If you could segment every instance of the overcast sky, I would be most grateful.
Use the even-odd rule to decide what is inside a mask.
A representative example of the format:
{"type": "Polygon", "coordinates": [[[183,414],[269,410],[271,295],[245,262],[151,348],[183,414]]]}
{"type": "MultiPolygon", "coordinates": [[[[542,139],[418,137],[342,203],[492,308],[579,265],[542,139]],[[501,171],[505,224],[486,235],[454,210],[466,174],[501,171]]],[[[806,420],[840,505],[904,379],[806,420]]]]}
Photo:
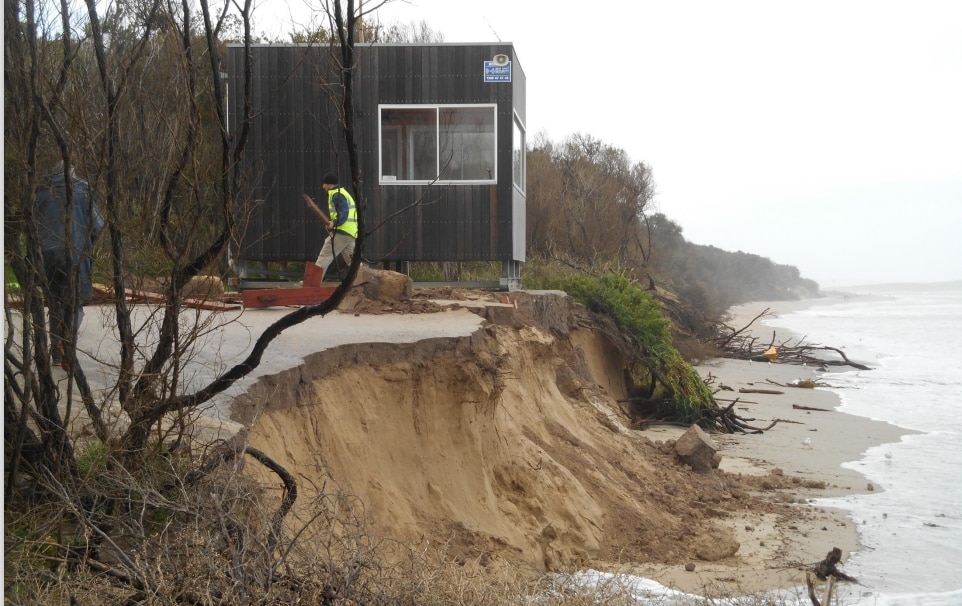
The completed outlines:
{"type": "MultiPolygon", "coordinates": [[[[656,208],[682,226],[688,241],[761,255],[775,262],[792,265],[825,288],[858,284],[962,280],[962,0],[805,0],[618,0],[602,2],[535,0],[396,0],[376,13],[383,24],[425,21],[448,42],[511,42],[527,79],[527,124],[529,143],[540,133],[557,142],[579,132],[626,151],[632,160],[650,165],[657,185],[656,208]]],[[[301,23],[310,20],[302,0],[264,0],[258,10],[301,23]]]]}

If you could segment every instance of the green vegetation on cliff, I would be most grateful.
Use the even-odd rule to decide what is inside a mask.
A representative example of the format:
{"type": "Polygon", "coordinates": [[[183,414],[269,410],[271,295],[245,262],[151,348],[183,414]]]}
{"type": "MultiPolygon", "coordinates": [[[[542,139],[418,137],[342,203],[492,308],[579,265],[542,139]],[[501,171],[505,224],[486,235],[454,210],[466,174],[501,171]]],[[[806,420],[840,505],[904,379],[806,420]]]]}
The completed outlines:
{"type": "Polygon", "coordinates": [[[610,320],[616,330],[612,336],[625,341],[629,375],[636,388],[637,395],[634,399],[651,417],[668,417],[679,422],[695,422],[702,417],[700,410],[716,408],[711,391],[691,365],[685,361],[674,345],[670,323],[665,317],[659,304],[650,294],[624,276],[610,273],[598,277],[575,275],[542,280],[543,287],[565,291],[590,311],[610,320]]]}

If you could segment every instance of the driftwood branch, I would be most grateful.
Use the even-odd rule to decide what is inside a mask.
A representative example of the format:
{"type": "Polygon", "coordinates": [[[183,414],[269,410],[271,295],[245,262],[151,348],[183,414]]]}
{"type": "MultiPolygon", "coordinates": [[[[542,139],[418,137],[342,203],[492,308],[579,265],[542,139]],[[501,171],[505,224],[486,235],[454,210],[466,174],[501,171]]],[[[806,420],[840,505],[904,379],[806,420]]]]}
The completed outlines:
{"type": "Polygon", "coordinates": [[[746,419],[739,416],[734,412],[734,407],[740,400],[736,398],[727,407],[723,408],[717,406],[709,409],[704,409],[700,411],[702,419],[698,423],[703,426],[709,425],[713,428],[726,433],[759,434],[772,428],[779,421],[775,421],[765,428],[760,428],[749,425],[748,422],[755,419],[746,419]]]}
{"type": "Polygon", "coordinates": [[[812,411],[816,411],[831,412],[831,410],[829,409],[793,404],[793,409],[800,410],[812,411]]]}
{"type": "Polygon", "coordinates": [[[844,352],[837,348],[826,346],[819,347],[813,347],[813,349],[827,350],[836,352],[843,360],[846,365],[862,370],[871,370],[871,367],[858,363],[852,361],[848,358],[844,352]]]}
{"type": "Polygon", "coordinates": [[[829,576],[834,577],[840,580],[857,583],[856,579],[845,574],[838,570],[837,566],[841,563],[842,553],[841,549],[834,547],[827,555],[825,559],[817,564],[814,569],[815,575],[821,580],[826,580],[829,576]]]}
{"type": "Polygon", "coordinates": [[[745,332],[757,321],[762,318],[767,316],[771,316],[770,308],[766,308],[756,316],[747,324],[740,329],[734,329],[724,324],[720,324],[716,332],[724,333],[716,338],[715,342],[720,347],[724,349],[734,340],[737,338],[743,337],[745,332]]]}
{"type": "Polygon", "coordinates": [[[856,579],[838,570],[837,566],[841,563],[842,554],[841,549],[834,547],[827,555],[825,559],[817,564],[806,576],[806,580],[809,596],[813,606],[829,606],[835,583],[839,581],[858,582],[856,579]],[[813,575],[819,579],[826,582],[826,586],[821,602],[816,595],[813,575]]]}
{"type": "Polygon", "coordinates": [[[806,581],[808,593],[810,600],[814,606],[829,606],[831,601],[831,597],[834,587],[834,578],[830,578],[826,585],[826,589],[820,601],[816,593],[814,581],[812,579],[813,574],[809,571],[806,575],[806,581]]]}
{"type": "Polygon", "coordinates": [[[721,323],[715,328],[716,336],[712,341],[722,351],[723,357],[764,362],[771,361],[765,354],[773,346],[777,351],[777,360],[782,363],[810,365],[824,370],[831,366],[848,366],[861,370],[872,370],[869,366],[853,361],[839,348],[805,343],[804,337],[799,339],[791,338],[776,343],[776,335],[773,330],[771,339],[767,342],[762,342],[748,330],[760,318],[771,315],[768,308],[742,328],[736,329],[721,323]],[[837,354],[840,360],[826,355],[827,351],[837,354]]]}
{"type": "Polygon", "coordinates": [[[740,402],[744,404],[758,404],[758,402],[754,401],[738,399],[734,400],[723,398],[714,397],[716,402],[729,402],[736,401],[740,402]]]}

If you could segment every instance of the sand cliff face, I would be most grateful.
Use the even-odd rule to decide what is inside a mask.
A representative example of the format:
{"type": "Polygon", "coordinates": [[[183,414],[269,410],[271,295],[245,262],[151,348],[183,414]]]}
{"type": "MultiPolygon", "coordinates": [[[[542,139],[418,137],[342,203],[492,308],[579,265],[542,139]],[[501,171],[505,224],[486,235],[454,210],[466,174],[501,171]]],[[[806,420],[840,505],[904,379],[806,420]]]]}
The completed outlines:
{"type": "Polygon", "coordinates": [[[334,483],[363,502],[365,518],[378,535],[405,541],[443,543],[459,558],[511,558],[543,570],[598,566],[602,562],[677,563],[737,557],[738,545],[730,517],[754,507],[761,515],[767,508],[748,495],[737,479],[724,474],[698,475],[676,461],[669,445],[650,441],[643,432],[633,430],[617,399],[626,397],[620,355],[601,333],[588,327],[582,311],[565,297],[520,297],[518,309],[489,313],[491,321],[469,338],[424,340],[410,345],[370,344],[344,346],[309,356],[302,366],[262,380],[235,407],[235,417],[249,426],[248,442],[268,454],[298,478],[301,504],[334,483]]]}

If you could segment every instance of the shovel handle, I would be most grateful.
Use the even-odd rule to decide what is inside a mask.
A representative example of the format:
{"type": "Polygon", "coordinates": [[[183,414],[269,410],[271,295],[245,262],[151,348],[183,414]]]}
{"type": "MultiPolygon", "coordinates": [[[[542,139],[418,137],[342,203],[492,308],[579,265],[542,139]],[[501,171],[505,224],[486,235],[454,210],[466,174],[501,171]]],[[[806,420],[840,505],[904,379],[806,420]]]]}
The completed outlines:
{"type": "Polygon", "coordinates": [[[327,215],[319,208],[311,197],[305,193],[301,193],[306,205],[327,225],[331,223],[331,221],[327,215]]]}

